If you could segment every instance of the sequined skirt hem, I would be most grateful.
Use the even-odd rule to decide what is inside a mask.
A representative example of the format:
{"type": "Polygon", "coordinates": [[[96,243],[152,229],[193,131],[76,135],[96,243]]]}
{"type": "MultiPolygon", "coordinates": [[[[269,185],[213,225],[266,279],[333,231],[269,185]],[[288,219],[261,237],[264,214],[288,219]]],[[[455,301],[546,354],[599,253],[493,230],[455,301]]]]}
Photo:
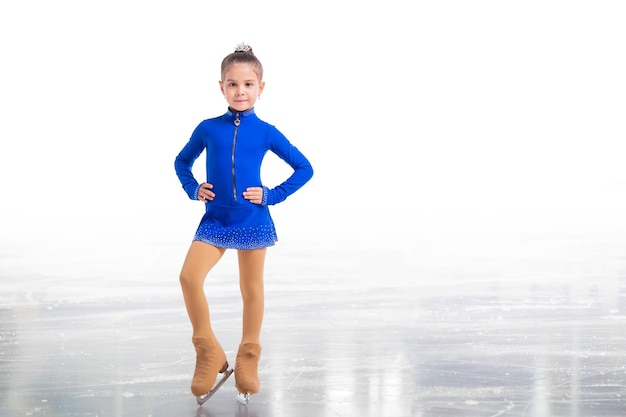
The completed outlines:
{"type": "Polygon", "coordinates": [[[246,250],[258,249],[273,246],[278,239],[275,231],[273,227],[269,225],[245,228],[223,228],[206,225],[201,225],[198,229],[193,240],[210,244],[217,247],[229,249],[246,250]]]}

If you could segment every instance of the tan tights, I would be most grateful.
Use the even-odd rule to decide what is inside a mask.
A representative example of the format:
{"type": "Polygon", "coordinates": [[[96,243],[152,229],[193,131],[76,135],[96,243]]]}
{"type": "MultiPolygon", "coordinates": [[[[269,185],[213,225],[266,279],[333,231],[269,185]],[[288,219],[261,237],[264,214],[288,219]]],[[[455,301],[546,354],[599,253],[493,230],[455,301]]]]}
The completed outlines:
{"type": "MultiPolygon", "coordinates": [[[[207,275],[225,253],[225,249],[216,247],[199,241],[193,241],[189,249],[180,274],[180,282],[187,311],[193,330],[193,337],[206,337],[213,338],[214,334],[211,325],[208,302],[204,292],[204,283],[207,275]]],[[[260,343],[260,335],[264,311],[264,294],[263,277],[266,248],[250,250],[238,250],[238,258],[241,294],[243,303],[242,332],[241,343],[260,343]]]]}

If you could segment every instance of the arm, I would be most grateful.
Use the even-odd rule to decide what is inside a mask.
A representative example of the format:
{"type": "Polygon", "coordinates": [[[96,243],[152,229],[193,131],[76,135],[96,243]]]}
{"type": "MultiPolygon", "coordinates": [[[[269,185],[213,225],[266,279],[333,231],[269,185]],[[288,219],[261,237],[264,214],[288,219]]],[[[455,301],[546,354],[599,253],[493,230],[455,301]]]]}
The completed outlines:
{"type": "Polygon", "coordinates": [[[197,200],[198,198],[198,193],[200,189],[200,185],[193,175],[192,170],[193,164],[205,148],[205,143],[203,138],[202,125],[201,123],[194,131],[190,139],[180,152],[175,159],[174,166],[177,175],[185,192],[186,192],[190,199],[197,200]]]}
{"type": "Polygon", "coordinates": [[[304,154],[289,142],[286,137],[275,128],[270,130],[270,150],[292,167],[294,171],[288,179],[279,185],[271,189],[263,186],[263,205],[272,205],[280,203],[299,189],[313,177],[313,168],[309,161],[304,154]]]}

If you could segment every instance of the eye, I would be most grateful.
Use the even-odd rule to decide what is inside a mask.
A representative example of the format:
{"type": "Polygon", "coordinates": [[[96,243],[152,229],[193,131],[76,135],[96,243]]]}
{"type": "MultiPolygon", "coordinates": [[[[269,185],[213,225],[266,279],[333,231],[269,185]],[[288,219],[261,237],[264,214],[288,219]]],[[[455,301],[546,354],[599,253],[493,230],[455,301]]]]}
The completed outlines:
{"type": "Polygon", "coordinates": [[[254,84],[253,82],[247,82],[246,85],[247,87],[251,87],[255,85],[254,84]]]}
{"type": "Polygon", "coordinates": [[[232,82],[227,85],[230,87],[236,87],[236,83],[232,82]]]}

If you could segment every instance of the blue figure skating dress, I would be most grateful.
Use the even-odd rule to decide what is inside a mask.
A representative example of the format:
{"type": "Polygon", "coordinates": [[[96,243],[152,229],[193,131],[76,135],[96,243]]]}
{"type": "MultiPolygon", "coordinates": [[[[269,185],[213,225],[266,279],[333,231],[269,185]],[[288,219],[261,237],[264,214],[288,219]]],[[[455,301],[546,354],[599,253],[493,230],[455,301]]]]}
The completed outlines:
{"type": "Polygon", "coordinates": [[[206,164],[207,182],[213,184],[214,199],[205,203],[206,209],[193,239],[222,248],[239,249],[254,249],[272,246],[278,240],[276,230],[268,206],[282,202],[312,178],[313,170],[307,158],[274,126],[258,118],[253,109],[243,112],[233,112],[229,110],[224,115],[202,121],[193,132],[190,139],[175,159],[175,170],[183,188],[191,199],[197,200],[200,184],[192,175],[192,166],[201,153],[206,150],[206,164]],[[267,151],[271,151],[293,168],[294,172],[285,182],[271,189],[262,184],[260,176],[262,161],[267,151]],[[249,187],[263,187],[263,200],[261,204],[255,204],[243,198],[243,192],[249,187]]]}

